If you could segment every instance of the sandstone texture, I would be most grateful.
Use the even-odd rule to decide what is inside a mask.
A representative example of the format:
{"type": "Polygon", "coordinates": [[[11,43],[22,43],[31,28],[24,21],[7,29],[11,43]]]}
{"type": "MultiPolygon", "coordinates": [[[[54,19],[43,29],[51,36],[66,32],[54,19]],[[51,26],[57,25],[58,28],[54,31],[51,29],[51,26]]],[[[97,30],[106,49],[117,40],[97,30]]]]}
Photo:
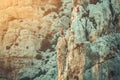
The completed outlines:
{"type": "Polygon", "coordinates": [[[0,80],[27,80],[55,80],[55,79],[57,75],[57,69],[56,54],[55,47],[57,42],[57,38],[61,35],[59,30],[66,29],[67,29],[70,21],[71,13],[71,0],[44,0],[1,0],[0,3],[0,77],[1,75],[0,80]]]}

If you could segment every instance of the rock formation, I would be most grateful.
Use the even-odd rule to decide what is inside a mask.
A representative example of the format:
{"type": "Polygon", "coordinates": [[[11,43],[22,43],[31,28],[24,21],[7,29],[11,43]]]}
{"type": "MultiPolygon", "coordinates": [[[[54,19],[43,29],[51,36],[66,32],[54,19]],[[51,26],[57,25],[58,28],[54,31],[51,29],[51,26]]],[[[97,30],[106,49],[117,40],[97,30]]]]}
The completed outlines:
{"type": "Polygon", "coordinates": [[[55,47],[57,40],[57,39],[60,35],[59,31],[62,29],[67,29],[70,21],[71,7],[71,0],[44,0],[1,0],[0,5],[0,80],[8,79],[11,80],[53,80],[55,79],[57,75],[57,71],[56,54],[55,47]]]}
{"type": "Polygon", "coordinates": [[[57,80],[118,80],[120,79],[120,75],[119,70],[120,70],[119,65],[120,57],[119,59],[120,51],[119,53],[120,49],[119,47],[120,43],[119,25],[120,5],[120,1],[118,0],[73,0],[73,9],[71,19],[71,27],[66,31],[66,35],[59,37],[56,50],[57,50],[58,73],[57,80]]]}
{"type": "Polygon", "coordinates": [[[119,59],[120,53],[120,0],[1,0],[0,5],[0,80],[120,80],[120,70],[119,65],[120,57],[119,59]]]}

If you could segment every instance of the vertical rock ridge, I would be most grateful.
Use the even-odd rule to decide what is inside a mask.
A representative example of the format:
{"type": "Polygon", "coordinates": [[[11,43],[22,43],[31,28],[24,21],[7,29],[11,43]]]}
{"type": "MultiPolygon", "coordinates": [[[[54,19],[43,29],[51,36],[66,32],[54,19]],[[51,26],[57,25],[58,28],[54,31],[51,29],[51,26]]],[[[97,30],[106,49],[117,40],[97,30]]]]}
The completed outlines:
{"type": "Polygon", "coordinates": [[[119,67],[118,68],[120,59],[119,56],[119,48],[116,46],[119,45],[120,38],[119,29],[119,17],[118,15],[117,17],[117,21],[115,20],[113,20],[117,12],[119,16],[120,10],[119,11],[120,4],[118,4],[119,0],[114,0],[116,1],[110,0],[72,0],[73,9],[71,17],[71,27],[67,30],[65,35],[58,38],[57,46],[56,51],[57,49],[57,57],[58,69],[58,73],[57,80],[119,80],[119,72],[120,68],[119,67]],[[112,67],[116,67],[116,69],[114,68],[112,67]],[[86,4],[87,2],[87,6],[86,4]]]}

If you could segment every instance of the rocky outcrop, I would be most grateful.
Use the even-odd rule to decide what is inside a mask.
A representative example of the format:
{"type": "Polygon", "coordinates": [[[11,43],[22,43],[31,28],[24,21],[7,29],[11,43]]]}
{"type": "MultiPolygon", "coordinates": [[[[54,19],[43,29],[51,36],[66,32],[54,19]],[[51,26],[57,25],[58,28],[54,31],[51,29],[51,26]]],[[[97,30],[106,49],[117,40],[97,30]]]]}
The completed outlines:
{"type": "Polygon", "coordinates": [[[8,78],[12,80],[25,80],[29,79],[42,80],[49,80],[47,79],[53,80],[56,78],[57,73],[56,58],[56,54],[55,47],[57,38],[60,36],[59,31],[62,29],[67,29],[70,21],[71,7],[71,0],[59,0],[55,1],[51,0],[1,0],[0,5],[0,64],[4,64],[0,66],[0,77],[2,73],[2,77],[4,78],[8,78]],[[44,56],[48,55],[47,58],[44,56]],[[56,74],[52,74],[55,72],[56,74]],[[3,75],[5,75],[7,76],[3,76],[3,75]]]}
{"type": "Polygon", "coordinates": [[[58,1],[54,2],[50,0],[48,1],[44,0],[46,1],[41,0],[35,1],[29,0],[25,1],[25,0],[20,1],[14,0],[8,1],[10,0],[2,0],[0,8],[0,30],[1,34],[0,41],[1,41],[0,45],[1,49],[0,53],[6,55],[8,54],[8,52],[15,56],[16,55],[23,55],[21,56],[28,54],[28,55],[34,53],[35,55],[35,51],[40,49],[41,51],[41,48],[47,50],[50,45],[50,44],[54,44],[54,42],[52,38],[61,28],[67,28],[70,20],[70,14],[71,10],[68,8],[71,8],[70,3],[71,5],[70,1],[65,1],[67,2],[62,1],[58,1]],[[63,8],[67,10],[63,11],[63,8]],[[43,46],[46,44],[47,46],[43,46]],[[59,4],[59,5],[56,4],[60,3],[59,4]],[[46,48],[44,47],[48,47],[46,48]],[[27,44],[24,44],[25,43],[27,44]],[[20,52],[21,51],[23,52],[20,52]],[[24,54],[21,54],[22,53],[24,54]]]}
{"type": "Polygon", "coordinates": [[[58,40],[57,46],[56,51],[57,49],[57,57],[58,69],[58,73],[57,80],[119,80],[120,73],[119,72],[119,53],[120,55],[119,48],[120,43],[119,45],[120,40],[119,37],[120,37],[119,30],[119,21],[120,9],[119,11],[120,3],[119,5],[120,1],[118,0],[87,0],[73,0],[73,9],[71,19],[71,26],[66,32],[65,36],[61,36],[58,40]]]}
{"type": "Polygon", "coordinates": [[[54,79],[61,80],[119,80],[120,71],[119,70],[119,53],[120,47],[119,49],[120,38],[119,40],[120,34],[120,1],[118,0],[54,0],[1,0],[0,5],[0,80],[56,80],[54,79]],[[72,8],[72,13],[71,11],[72,8]],[[58,38],[58,43],[57,41],[58,38]],[[56,47],[56,52],[55,50],[56,47]]]}

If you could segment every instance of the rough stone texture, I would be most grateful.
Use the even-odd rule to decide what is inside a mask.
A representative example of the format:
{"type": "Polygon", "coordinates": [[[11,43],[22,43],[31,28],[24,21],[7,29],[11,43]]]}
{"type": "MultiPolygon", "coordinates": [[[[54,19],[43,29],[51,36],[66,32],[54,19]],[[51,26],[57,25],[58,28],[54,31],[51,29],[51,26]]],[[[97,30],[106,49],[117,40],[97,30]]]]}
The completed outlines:
{"type": "Polygon", "coordinates": [[[13,80],[27,80],[31,79],[38,80],[53,80],[55,79],[57,75],[57,71],[56,54],[55,47],[57,38],[60,36],[60,32],[58,32],[62,29],[66,29],[69,27],[68,25],[70,21],[71,11],[71,0],[22,0],[1,0],[0,3],[0,64],[4,63],[0,67],[0,80],[5,78],[13,80]],[[48,55],[47,58],[44,56],[48,55]],[[8,67],[9,69],[11,71],[8,71],[8,67]],[[7,75],[5,76],[2,75],[7,75]]]}
{"type": "Polygon", "coordinates": [[[120,57],[119,59],[120,49],[119,47],[120,43],[119,24],[119,20],[120,11],[119,6],[120,8],[120,0],[73,0],[73,9],[71,17],[71,27],[66,31],[66,35],[65,36],[59,37],[56,50],[57,50],[58,73],[58,75],[57,80],[119,80],[120,73],[119,70],[120,70],[119,66],[120,57]],[[87,3],[87,4],[85,3],[86,1],[87,3]]]}
{"type": "Polygon", "coordinates": [[[71,9],[70,1],[65,1],[67,2],[61,1],[54,1],[56,2],[49,0],[50,1],[37,0],[39,1],[33,0],[11,0],[2,0],[0,8],[0,26],[1,38],[0,36],[1,46],[1,54],[4,53],[4,55],[8,54],[8,52],[14,54],[14,56],[16,55],[20,55],[22,56],[28,54],[30,55],[34,53],[35,55],[35,51],[42,48],[49,46],[55,42],[51,40],[55,33],[56,33],[62,28],[67,28],[70,21],[70,11],[71,13],[70,7],[71,9]],[[44,46],[45,44],[48,46],[44,46]],[[58,4],[59,2],[59,6],[58,4]],[[42,44],[43,42],[43,45],[42,44]],[[20,51],[17,51],[18,50],[20,51]]]}
{"type": "Polygon", "coordinates": [[[17,80],[28,80],[26,79],[31,80],[55,80],[55,79],[57,75],[57,71],[58,73],[57,69],[56,54],[55,52],[45,51],[47,52],[41,52],[40,56],[39,54],[39,59],[37,56],[37,59],[33,59],[32,61],[32,65],[27,67],[20,70],[18,74],[19,76],[18,75],[17,80]]]}
{"type": "Polygon", "coordinates": [[[120,0],[1,0],[0,5],[0,80],[57,80],[114,80],[119,80],[120,72],[119,66],[120,57],[119,59],[120,43],[120,0]],[[71,11],[72,8],[72,13],[71,11]],[[55,50],[56,47],[56,52],[55,50]]]}
{"type": "Polygon", "coordinates": [[[112,33],[114,34],[107,35],[103,37],[98,39],[98,40],[91,44],[90,45],[90,46],[85,49],[87,49],[86,56],[86,60],[85,64],[86,62],[84,69],[85,67],[85,70],[83,74],[84,79],[87,80],[119,80],[120,76],[119,70],[120,70],[118,66],[120,66],[119,64],[120,58],[119,59],[120,51],[119,53],[120,49],[119,47],[120,43],[119,45],[120,39],[120,34],[116,33],[112,33]]]}

